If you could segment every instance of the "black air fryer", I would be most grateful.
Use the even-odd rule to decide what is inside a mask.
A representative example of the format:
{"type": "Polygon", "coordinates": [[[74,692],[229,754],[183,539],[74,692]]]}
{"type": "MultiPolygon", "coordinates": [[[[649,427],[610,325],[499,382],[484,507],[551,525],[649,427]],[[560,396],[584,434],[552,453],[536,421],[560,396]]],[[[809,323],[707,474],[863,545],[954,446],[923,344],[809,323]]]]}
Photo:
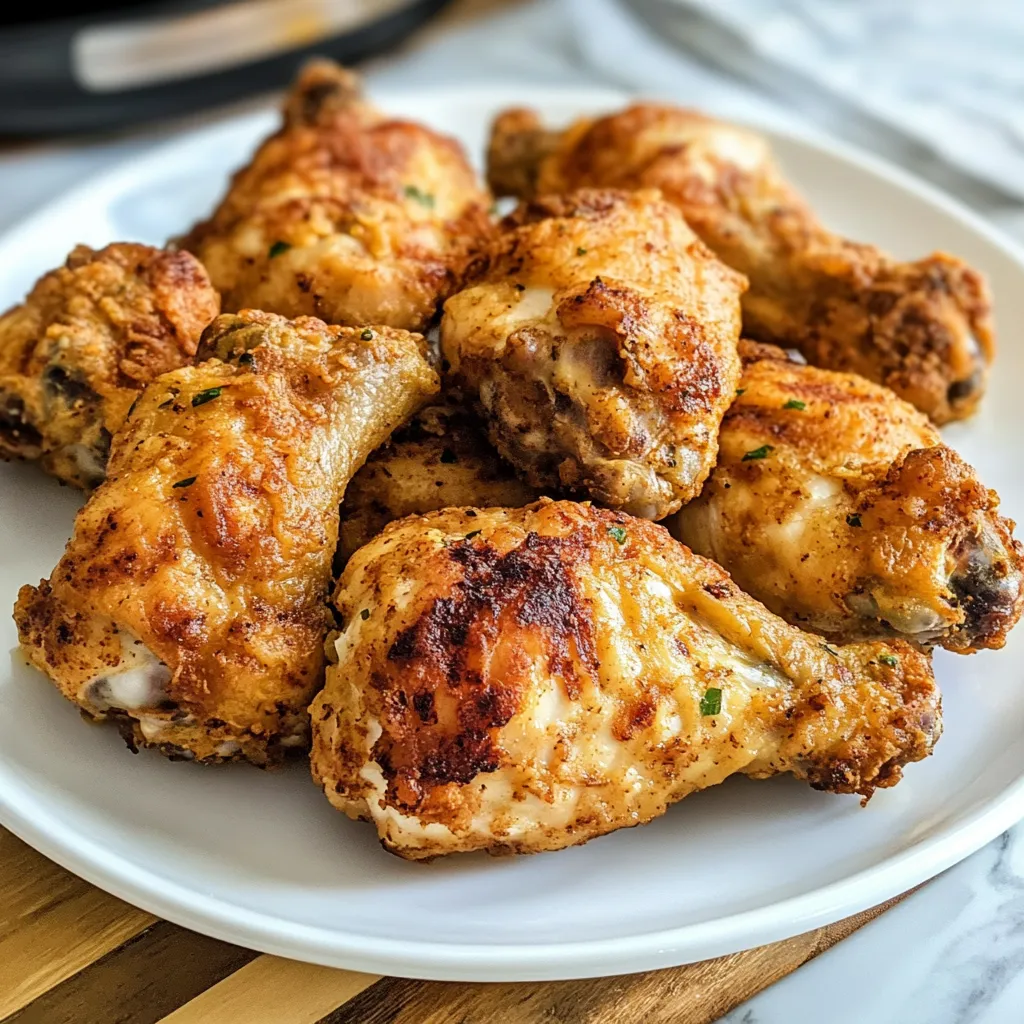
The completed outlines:
{"type": "Polygon", "coordinates": [[[317,52],[351,64],[390,48],[440,10],[449,0],[147,0],[136,2],[103,1],[96,3],[30,6],[5,5],[0,15],[0,134],[37,134],[109,128],[186,112],[287,84],[303,57],[317,52]]]}

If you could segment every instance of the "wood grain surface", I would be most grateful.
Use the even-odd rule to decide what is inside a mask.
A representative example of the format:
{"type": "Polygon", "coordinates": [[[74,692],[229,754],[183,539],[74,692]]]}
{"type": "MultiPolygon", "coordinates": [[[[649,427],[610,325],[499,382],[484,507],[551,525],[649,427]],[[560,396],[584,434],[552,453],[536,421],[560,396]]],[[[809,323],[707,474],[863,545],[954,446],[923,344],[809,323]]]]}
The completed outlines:
{"type": "Polygon", "coordinates": [[[318,967],[250,951],[161,921],[81,881],[0,828],[0,1024],[412,1024],[599,1024],[709,1024],[733,1007],[811,959],[889,907],[895,900],[839,923],[780,942],[709,961],[661,971],[585,981],[508,984],[429,983],[318,967]]]}
{"type": "MultiPolygon", "coordinates": [[[[140,911],[71,875],[0,828],[0,1024],[388,1024],[648,1024],[710,1024],[732,1008],[805,963],[887,909],[895,900],[833,925],[785,941],[701,963],[642,974],[574,982],[506,984],[429,983],[318,967],[259,953],[200,935],[140,911]]],[[[408,45],[412,46],[472,17],[514,5],[518,0],[460,0],[408,45]]]]}

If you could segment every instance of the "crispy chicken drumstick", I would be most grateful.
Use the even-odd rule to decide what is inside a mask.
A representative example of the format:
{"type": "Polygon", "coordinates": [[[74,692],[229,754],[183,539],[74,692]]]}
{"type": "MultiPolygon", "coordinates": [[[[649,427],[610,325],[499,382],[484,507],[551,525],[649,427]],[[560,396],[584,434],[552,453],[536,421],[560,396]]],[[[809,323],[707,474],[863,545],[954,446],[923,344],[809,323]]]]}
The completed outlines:
{"type": "Polygon", "coordinates": [[[886,389],[854,375],[831,372],[788,361],[780,349],[741,343],[745,364],[739,395],[722,422],[718,463],[699,498],[682,509],[671,528],[692,550],[718,561],[744,589],[791,622],[840,640],[895,635],[965,653],[984,647],[1001,647],[1024,607],[1024,551],[1012,535],[1013,523],[998,514],[998,496],[978,481],[973,469],[942,441],[925,417],[886,389]]]}
{"type": "Polygon", "coordinates": [[[559,849],[661,815],[671,803],[739,772],[758,778],[789,771],[819,789],[864,795],[899,781],[903,765],[927,756],[940,733],[940,703],[927,656],[900,640],[833,647],[788,625],[738,589],[717,565],[694,555],[651,522],[577,503],[543,501],[522,509],[450,509],[394,523],[351,558],[334,598],[343,622],[327,684],[311,709],[314,733],[312,771],[331,803],[351,817],[372,820],[386,849],[412,860],[460,851],[529,852],[559,849]]]}
{"type": "Polygon", "coordinates": [[[652,192],[586,191],[524,203],[502,223],[500,235],[476,262],[466,288],[446,301],[441,327],[441,347],[455,382],[478,399],[495,446],[532,486],[547,493],[566,490],[653,520],[662,518],[696,495],[715,460],[718,427],[738,381],[739,298],[746,280],[717,260],[690,230],[676,209],[652,192]]]}
{"type": "Polygon", "coordinates": [[[0,317],[0,458],[32,460],[63,482],[87,490],[103,481],[111,436],[121,425],[142,388],[159,375],[192,362],[201,332],[219,311],[219,300],[201,264],[187,252],[170,252],[135,243],[115,243],[97,251],[82,245],[74,249],[63,266],[40,277],[24,301],[0,317]]]}
{"type": "Polygon", "coordinates": [[[751,285],[743,303],[744,332],[755,339],[799,349],[813,365],[856,373],[887,386],[939,423],[970,416],[982,397],[994,346],[989,294],[983,277],[957,258],[938,253],[910,263],[899,262],[874,247],[851,242],[829,231],[781,174],[763,135],[677,107],[645,103],[605,117],[581,120],[561,132],[545,131],[536,113],[514,109],[497,117],[489,149],[489,180],[496,194],[523,196],[568,192],[578,188],[657,188],[681,210],[690,226],[721,259],[747,276],[751,285]]]}
{"type": "Polygon", "coordinates": [[[326,602],[338,525],[338,506],[349,478],[375,447],[437,390],[437,378],[425,360],[423,338],[397,330],[329,327],[313,317],[291,321],[270,314],[252,312],[217,318],[203,337],[205,351],[225,357],[163,375],[148,387],[113,444],[108,478],[78,514],[72,539],[49,580],[22,588],[15,611],[23,652],[90,718],[117,718],[132,744],[153,746],[172,756],[205,761],[245,758],[262,766],[307,749],[309,736],[308,703],[323,681],[323,642],[331,621],[326,602]]]}
{"type": "Polygon", "coordinates": [[[455,285],[468,248],[490,230],[489,195],[479,183],[459,143],[420,125],[386,116],[364,99],[356,75],[322,60],[306,66],[286,100],[283,127],[260,146],[249,165],[239,170],[211,219],[195,226],[180,244],[200,257],[223,296],[225,311],[257,307],[290,316],[311,315],[342,325],[377,323],[413,330],[424,329],[455,285]]]}

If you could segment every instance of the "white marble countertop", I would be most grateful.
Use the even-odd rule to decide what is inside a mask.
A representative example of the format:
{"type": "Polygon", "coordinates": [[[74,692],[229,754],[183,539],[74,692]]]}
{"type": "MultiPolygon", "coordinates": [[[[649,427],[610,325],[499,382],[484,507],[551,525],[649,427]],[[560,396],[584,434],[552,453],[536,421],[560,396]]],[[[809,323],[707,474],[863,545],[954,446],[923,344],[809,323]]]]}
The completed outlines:
{"type": "MultiPolygon", "coordinates": [[[[1024,828],[1021,824],[813,961],[723,1018],[730,1024],[1024,1024],[1024,828]]],[[[564,19],[568,16],[557,0],[542,0],[501,16],[502,26],[474,26],[374,66],[370,76],[380,84],[399,85],[428,75],[435,84],[489,80],[528,80],[533,84],[609,84],[586,64],[564,19]]],[[[0,148],[0,231],[83,178],[211,117],[229,116],[230,110],[125,134],[0,148]]],[[[959,180],[953,191],[1024,241],[1024,207],[982,186],[959,180]]],[[[944,183],[942,169],[923,157],[910,168],[944,183]]]]}

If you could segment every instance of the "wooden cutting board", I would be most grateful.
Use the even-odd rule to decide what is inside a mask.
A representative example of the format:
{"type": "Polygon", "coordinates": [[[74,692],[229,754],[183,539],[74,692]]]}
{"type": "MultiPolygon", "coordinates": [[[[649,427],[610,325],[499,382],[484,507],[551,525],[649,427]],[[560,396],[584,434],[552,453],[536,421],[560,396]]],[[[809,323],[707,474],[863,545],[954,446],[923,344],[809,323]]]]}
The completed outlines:
{"type": "Polygon", "coordinates": [[[505,984],[430,983],[317,967],[259,953],[199,935],[138,910],[83,881],[38,854],[8,832],[0,828],[0,1024],[412,1024],[597,1024],[707,1024],[817,955],[893,905],[894,900],[839,923],[774,944],[693,965],[642,974],[572,982],[505,984]]]}

